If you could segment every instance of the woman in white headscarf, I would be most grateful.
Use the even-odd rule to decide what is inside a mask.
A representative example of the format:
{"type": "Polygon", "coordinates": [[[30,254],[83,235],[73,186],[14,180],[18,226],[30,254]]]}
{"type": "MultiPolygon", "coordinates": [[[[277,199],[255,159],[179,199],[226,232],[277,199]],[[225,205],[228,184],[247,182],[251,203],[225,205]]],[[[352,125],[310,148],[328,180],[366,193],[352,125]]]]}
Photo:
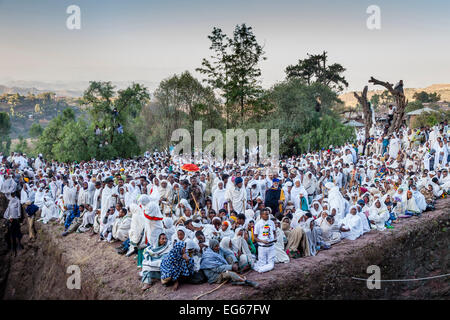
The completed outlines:
{"type": "Polygon", "coordinates": [[[41,215],[41,219],[42,219],[44,224],[48,223],[51,219],[57,219],[59,215],[58,209],[49,192],[44,196],[44,203],[42,207],[41,215]]]}
{"type": "Polygon", "coordinates": [[[187,230],[184,226],[180,225],[176,228],[176,232],[173,235],[170,242],[172,246],[177,242],[181,241],[185,241],[188,239],[187,234],[187,230]]]}
{"type": "Polygon", "coordinates": [[[227,256],[226,260],[231,264],[237,260],[236,256],[233,250],[231,238],[228,236],[226,236],[222,238],[220,242],[220,249],[221,249],[227,253],[228,254],[224,254],[227,256]]]}
{"type": "Polygon", "coordinates": [[[232,238],[234,235],[234,233],[231,227],[231,222],[229,221],[223,221],[222,223],[222,227],[220,231],[221,236],[222,240],[225,236],[226,237],[232,238]]]}
{"type": "Polygon", "coordinates": [[[160,196],[160,198],[164,201],[168,201],[168,200],[170,197],[172,188],[171,187],[170,183],[166,180],[161,180],[160,187],[159,185],[158,189],[160,196]]]}
{"type": "Polygon", "coordinates": [[[216,188],[214,189],[212,197],[212,206],[213,210],[217,213],[219,210],[223,208],[225,200],[225,196],[226,190],[223,181],[219,181],[216,188]]]}
{"type": "Polygon", "coordinates": [[[338,242],[341,241],[341,234],[339,230],[339,226],[335,221],[334,217],[332,216],[327,216],[321,224],[320,226],[321,230],[321,239],[324,244],[325,249],[338,242]]]}
{"type": "Polygon", "coordinates": [[[384,203],[378,198],[374,202],[372,206],[370,207],[369,212],[369,220],[373,229],[379,230],[381,231],[386,229],[385,224],[387,220],[388,220],[390,216],[388,211],[384,203]]]}
{"type": "Polygon", "coordinates": [[[343,219],[345,214],[344,210],[345,206],[342,195],[339,190],[337,186],[330,182],[329,182],[325,184],[325,186],[328,190],[328,201],[331,208],[336,208],[337,212],[336,215],[336,219],[339,220],[343,219]]]}
{"type": "MultiPolygon", "coordinates": [[[[142,241],[142,234],[144,231],[145,225],[142,206],[142,202],[139,203],[141,204],[131,203],[129,213],[131,216],[131,222],[129,234],[130,243],[129,250],[126,255],[128,256],[138,251],[137,247],[142,241]]],[[[143,196],[138,200],[146,202],[146,198],[142,198],[143,196]]]]}
{"type": "Polygon", "coordinates": [[[300,225],[303,229],[308,240],[309,251],[312,256],[315,256],[317,252],[318,248],[317,247],[319,243],[320,239],[320,228],[316,227],[314,221],[313,217],[308,217],[305,221],[300,224],[300,225]]]}
{"type": "Polygon", "coordinates": [[[251,268],[255,264],[255,259],[251,252],[247,240],[245,239],[246,235],[248,240],[248,235],[242,227],[238,227],[235,231],[234,237],[232,239],[232,247],[233,251],[238,259],[241,272],[251,268]]]}
{"type": "Polygon", "coordinates": [[[434,170],[442,169],[447,163],[448,155],[448,151],[446,146],[444,145],[442,141],[440,141],[438,145],[437,143],[436,150],[434,160],[434,170]]]}
{"type": "Polygon", "coordinates": [[[323,210],[323,208],[321,204],[317,201],[313,201],[313,202],[310,208],[310,211],[314,218],[315,217],[319,217],[320,214],[323,210]]]}
{"type": "MultiPolygon", "coordinates": [[[[277,227],[276,236],[277,234],[277,240],[275,243],[275,263],[288,263],[290,260],[285,250],[285,236],[284,232],[281,228],[281,224],[277,221],[276,223],[277,227]]],[[[287,243],[287,238],[286,241],[287,243]]]]}
{"type": "Polygon", "coordinates": [[[192,211],[192,208],[188,201],[189,200],[184,199],[180,199],[180,203],[178,203],[175,209],[175,214],[177,217],[181,217],[184,216],[184,209],[187,208],[192,211]]]}
{"type": "Polygon", "coordinates": [[[360,237],[363,233],[363,224],[360,216],[357,214],[358,210],[356,206],[351,206],[350,211],[340,223],[341,223],[341,225],[340,230],[343,238],[346,238],[350,240],[355,240],[360,237]]]}
{"type": "Polygon", "coordinates": [[[300,194],[302,194],[306,197],[307,197],[307,193],[306,189],[302,186],[299,179],[297,178],[295,179],[294,180],[294,184],[291,190],[291,195],[296,211],[301,210],[300,194]]]}
{"type": "Polygon", "coordinates": [[[173,224],[173,219],[169,217],[165,217],[163,220],[164,233],[166,234],[167,238],[168,239],[172,239],[173,235],[175,234],[176,230],[173,224]]]}

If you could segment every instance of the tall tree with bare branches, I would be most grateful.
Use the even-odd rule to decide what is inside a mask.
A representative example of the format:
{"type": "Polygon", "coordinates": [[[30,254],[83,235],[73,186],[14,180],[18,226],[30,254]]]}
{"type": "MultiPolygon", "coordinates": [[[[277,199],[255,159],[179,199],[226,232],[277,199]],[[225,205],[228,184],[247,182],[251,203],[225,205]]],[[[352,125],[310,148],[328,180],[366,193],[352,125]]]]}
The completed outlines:
{"type": "Polygon", "coordinates": [[[363,152],[364,154],[365,150],[366,144],[370,136],[370,128],[371,128],[373,124],[372,117],[372,110],[369,103],[367,98],[368,86],[365,86],[360,96],[358,93],[354,92],[354,95],[357,100],[362,107],[363,111],[365,127],[365,139],[363,152]]]}
{"type": "Polygon", "coordinates": [[[393,119],[388,131],[389,134],[396,132],[400,129],[405,115],[405,110],[408,103],[404,94],[402,90],[396,90],[393,85],[388,82],[381,81],[371,77],[368,83],[372,83],[375,85],[380,85],[387,89],[392,96],[394,97],[396,105],[396,109],[394,113],[393,119]]]}

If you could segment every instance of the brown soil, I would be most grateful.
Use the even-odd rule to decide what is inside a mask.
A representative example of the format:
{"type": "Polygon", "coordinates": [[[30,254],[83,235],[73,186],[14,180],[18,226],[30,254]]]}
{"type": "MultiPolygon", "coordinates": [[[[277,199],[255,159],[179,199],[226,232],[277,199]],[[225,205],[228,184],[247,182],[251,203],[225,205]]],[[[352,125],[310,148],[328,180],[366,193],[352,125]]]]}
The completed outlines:
{"type": "MultiPolygon", "coordinates": [[[[449,273],[449,242],[448,229],[450,225],[450,198],[438,201],[436,211],[423,213],[420,218],[415,217],[403,220],[395,226],[395,230],[371,231],[355,241],[343,240],[329,250],[321,251],[314,257],[296,259],[287,264],[277,264],[273,271],[263,274],[252,271],[246,274],[247,279],[260,283],[259,289],[226,284],[216,291],[205,296],[200,299],[421,299],[448,299],[450,295],[450,277],[424,281],[382,283],[381,290],[368,290],[365,281],[356,280],[351,277],[368,278],[366,270],[369,265],[380,265],[382,279],[409,279],[449,273]]],[[[145,293],[140,292],[141,285],[135,259],[121,256],[114,252],[119,243],[97,242],[97,236],[91,237],[87,234],[73,234],[62,238],[62,225],[43,225],[38,222],[38,240],[30,243],[26,234],[23,239],[25,247],[14,259],[10,254],[0,256],[0,296],[3,292],[3,299],[165,299],[191,299],[214,288],[218,285],[203,284],[199,285],[181,284],[176,292],[157,283],[145,293]],[[67,290],[66,281],[69,276],[66,272],[68,265],[78,265],[81,270],[82,290],[67,290]]],[[[27,232],[24,224],[21,231],[27,232]]]]}

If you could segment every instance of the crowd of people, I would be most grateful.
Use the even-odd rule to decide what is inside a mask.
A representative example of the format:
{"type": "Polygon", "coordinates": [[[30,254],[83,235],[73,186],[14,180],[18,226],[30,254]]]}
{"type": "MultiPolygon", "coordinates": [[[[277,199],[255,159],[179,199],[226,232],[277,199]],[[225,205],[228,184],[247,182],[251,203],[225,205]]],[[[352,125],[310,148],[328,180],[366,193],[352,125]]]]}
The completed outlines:
{"type": "Polygon", "coordinates": [[[387,127],[372,127],[370,140],[366,141],[363,131],[358,131],[356,141],[339,147],[331,146],[325,150],[280,159],[278,168],[262,163],[257,165],[200,161],[196,171],[188,172],[167,152],[147,152],[139,158],[65,164],[43,159],[41,155],[35,159],[16,153],[1,157],[0,194],[0,208],[7,225],[6,243],[15,256],[21,247],[21,223],[27,223],[30,241],[36,238],[35,221],[64,225],[63,237],[72,237],[76,233],[87,233],[101,241],[117,242],[117,253],[135,259],[142,281],[142,289],[147,290],[157,281],[176,290],[180,283],[221,283],[228,280],[233,284],[257,287],[257,283],[247,280],[244,274],[249,270],[268,273],[278,263],[288,263],[292,259],[314,256],[321,250],[328,250],[343,239],[356,240],[368,231],[389,232],[400,219],[421,215],[423,211],[434,210],[435,201],[446,196],[450,188],[449,163],[450,159],[449,150],[450,126],[445,122],[430,128],[411,129],[404,126],[398,133],[388,134],[387,127]]]}

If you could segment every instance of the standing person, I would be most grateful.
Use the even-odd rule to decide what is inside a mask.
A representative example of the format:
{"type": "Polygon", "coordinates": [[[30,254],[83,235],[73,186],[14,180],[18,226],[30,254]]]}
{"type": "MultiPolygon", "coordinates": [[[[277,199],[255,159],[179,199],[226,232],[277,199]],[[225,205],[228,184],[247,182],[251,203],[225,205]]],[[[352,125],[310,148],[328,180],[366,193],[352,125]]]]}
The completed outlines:
{"type": "Polygon", "coordinates": [[[19,199],[17,193],[11,193],[10,195],[6,194],[6,196],[9,201],[8,207],[4,213],[4,218],[8,221],[6,222],[7,228],[7,233],[5,237],[7,243],[8,253],[11,249],[11,241],[14,256],[17,256],[17,243],[19,248],[20,249],[24,248],[20,242],[22,237],[20,226],[21,208],[19,199]]]}
{"type": "Polygon", "coordinates": [[[285,198],[284,192],[283,191],[279,186],[279,179],[275,178],[272,181],[272,187],[266,191],[265,200],[265,206],[271,208],[273,216],[277,216],[277,213],[282,213],[282,206],[284,202],[285,198]]]}
{"type": "Polygon", "coordinates": [[[261,219],[257,222],[255,226],[254,233],[255,239],[258,244],[258,260],[254,266],[254,270],[260,273],[266,272],[271,270],[274,268],[274,264],[276,252],[274,244],[277,240],[276,233],[276,227],[273,221],[269,219],[269,210],[266,208],[261,212],[260,217],[261,219]]]}
{"type": "Polygon", "coordinates": [[[241,177],[237,177],[234,182],[236,187],[232,187],[226,190],[225,198],[229,205],[231,205],[231,209],[229,206],[229,213],[233,210],[237,212],[238,214],[240,213],[244,213],[246,208],[245,207],[246,201],[247,203],[246,197],[247,199],[246,189],[243,185],[243,180],[241,177]]]}

